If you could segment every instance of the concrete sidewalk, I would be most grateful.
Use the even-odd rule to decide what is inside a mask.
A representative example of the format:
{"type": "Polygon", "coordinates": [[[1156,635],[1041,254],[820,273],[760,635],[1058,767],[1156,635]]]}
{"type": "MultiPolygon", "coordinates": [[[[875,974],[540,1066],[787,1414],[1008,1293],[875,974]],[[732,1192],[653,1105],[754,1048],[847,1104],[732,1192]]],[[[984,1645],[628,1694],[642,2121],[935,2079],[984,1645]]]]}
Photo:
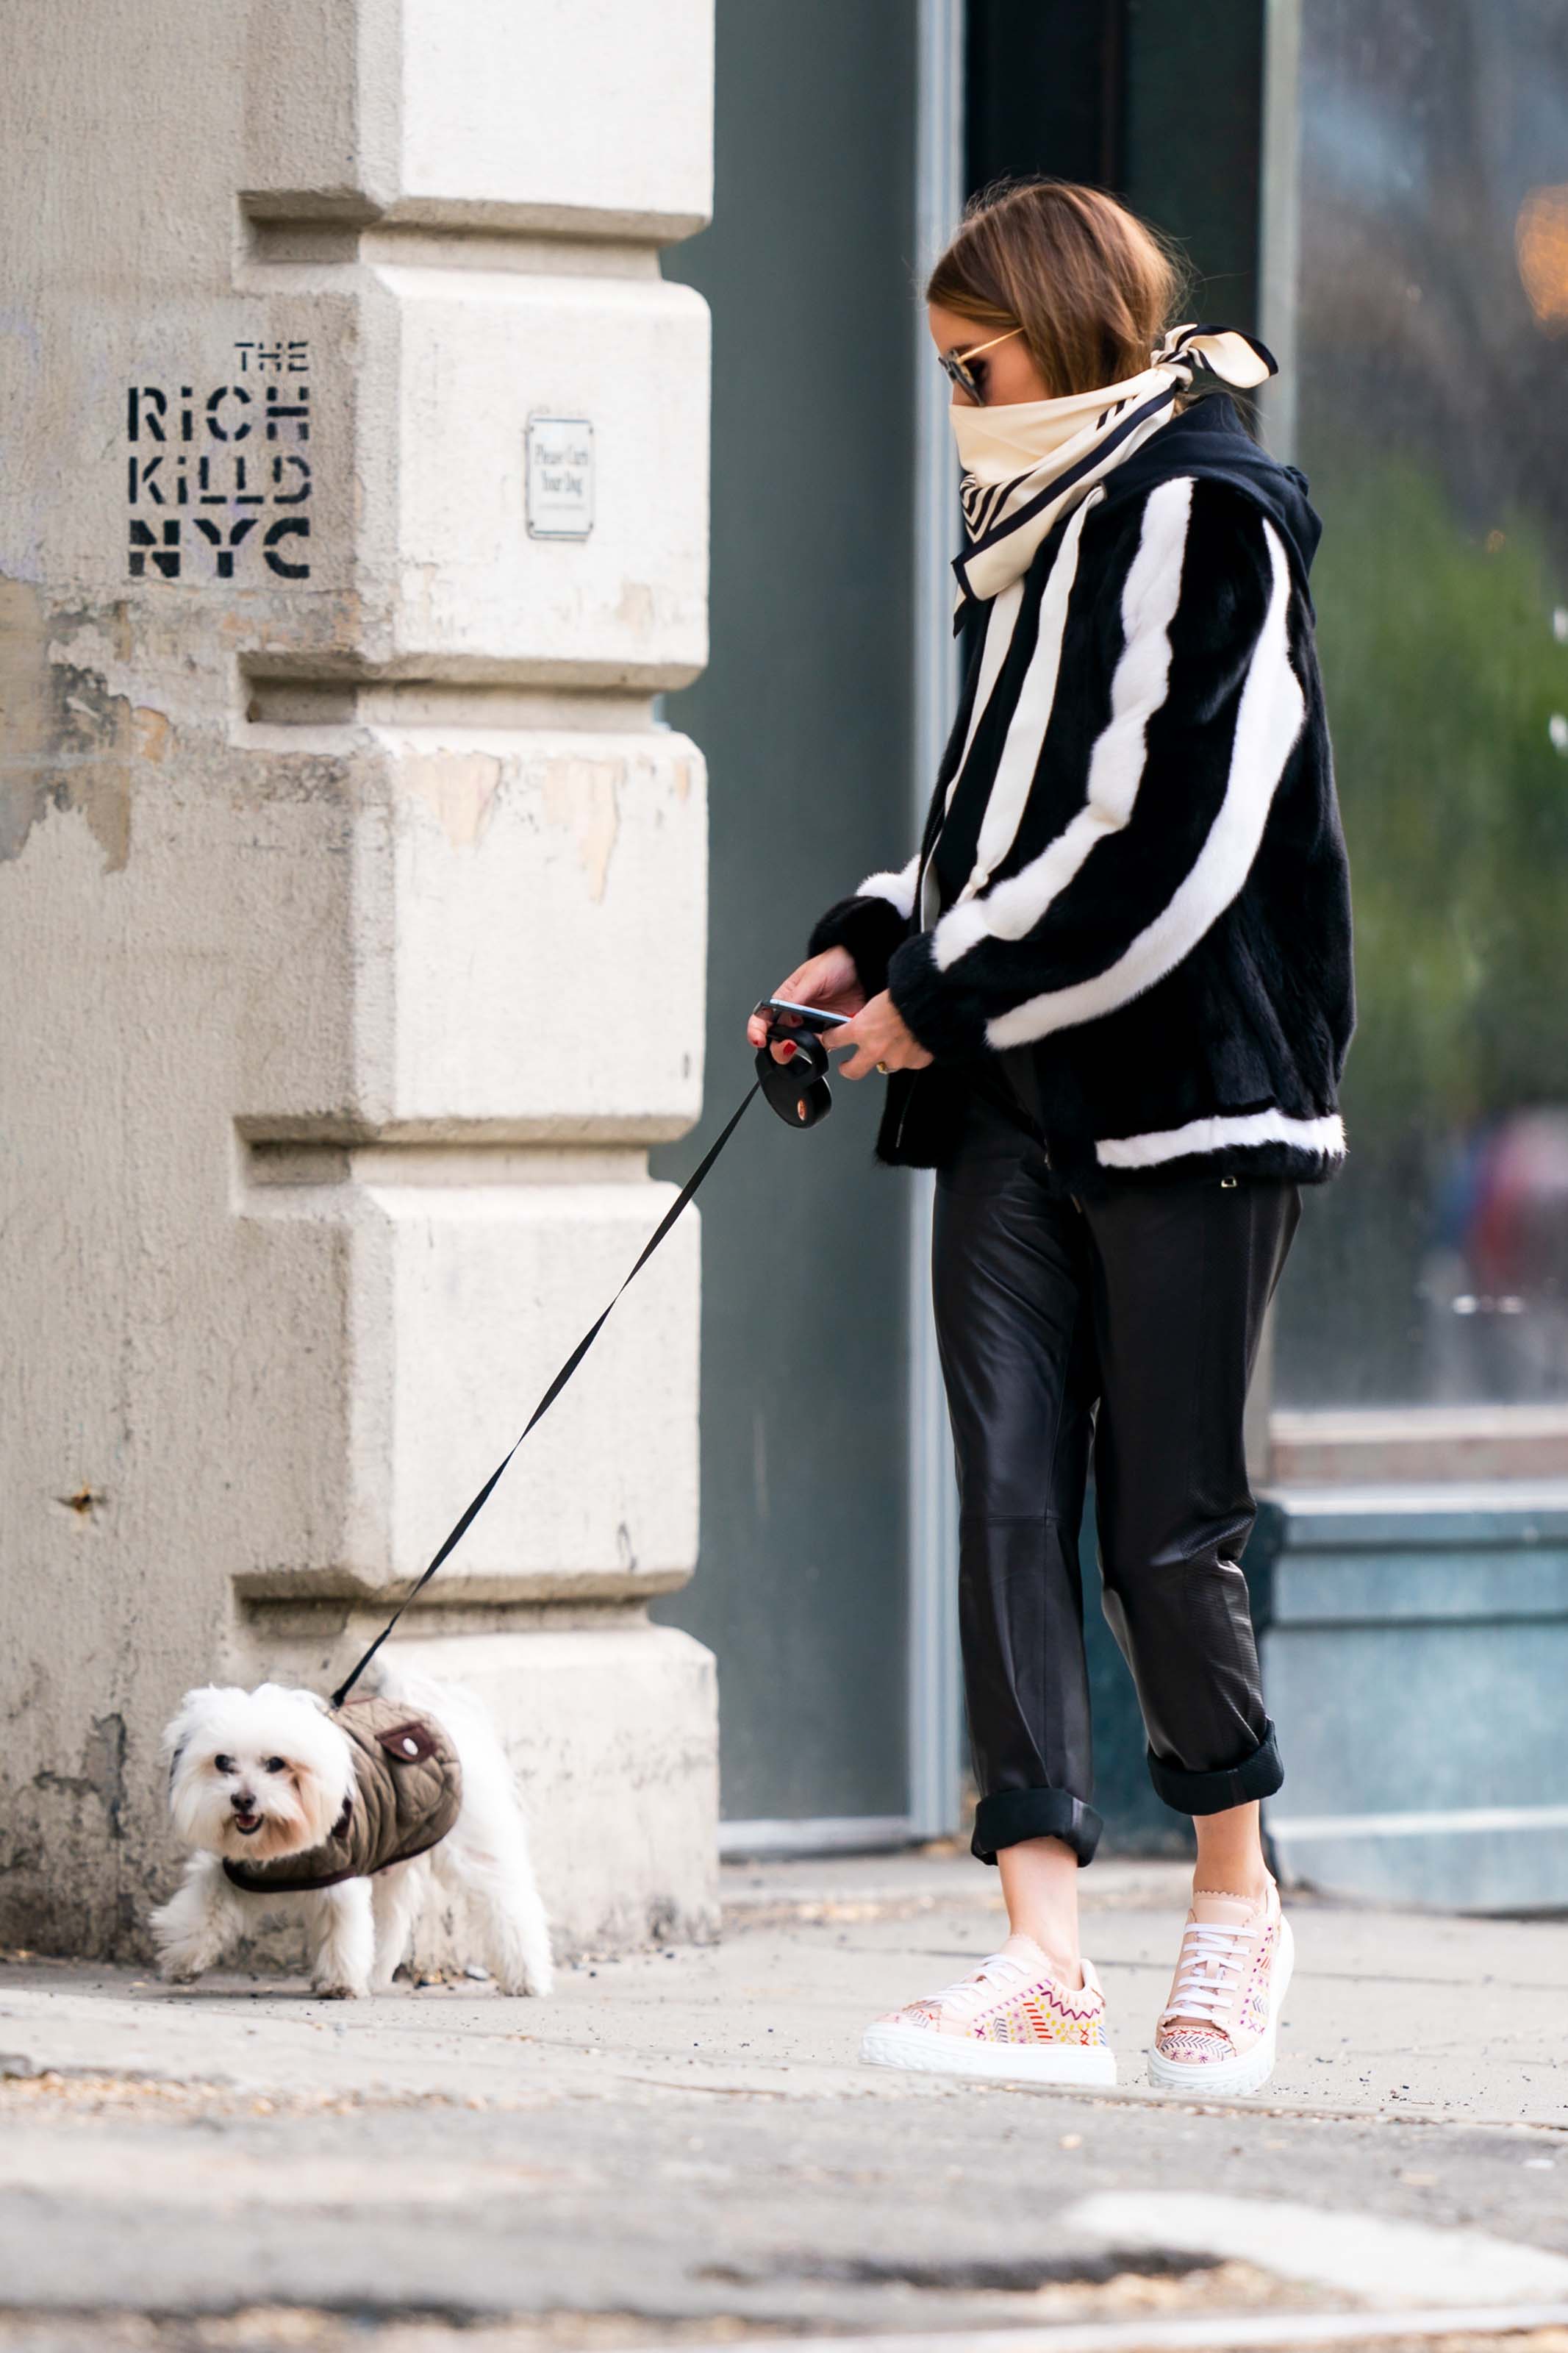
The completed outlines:
{"type": "Polygon", "coordinates": [[[637,2344],[763,2331],[1004,2329],[1024,2322],[1150,2329],[1202,2315],[1212,2344],[1223,2312],[1279,2316],[1422,2305],[1568,2306],[1568,1922],[1504,1923],[1356,1912],[1297,1899],[1298,1968],[1278,2077],[1258,2100],[1193,2106],[1145,2086],[1140,2057],[1174,1958],[1185,1885],[1178,1867],[1101,1863],[1085,1879],[1086,1943],[1106,1979],[1123,2080],[1115,2094],[1068,2094],[904,2077],[856,2064],[858,2030],[876,2010],[952,1978],[1001,1936],[995,1878],[964,1859],[931,1856],[736,1867],[727,1872],[723,1944],[571,1966],[549,2003],[509,2001],[479,1984],[435,1985],[371,2004],[321,2004],[292,1985],[224,1978],[182,1991],[102,1968],[17,1959],[0,1968],[0,2295],[14,2315],[0,2346],[162,2342],[238,2347],[337,2341],[403,2347],[410,2330],[494,2320],[496,2346],[637,2344]],[[149,2339],[134,2314],[170,2315],[149,2339]]]}

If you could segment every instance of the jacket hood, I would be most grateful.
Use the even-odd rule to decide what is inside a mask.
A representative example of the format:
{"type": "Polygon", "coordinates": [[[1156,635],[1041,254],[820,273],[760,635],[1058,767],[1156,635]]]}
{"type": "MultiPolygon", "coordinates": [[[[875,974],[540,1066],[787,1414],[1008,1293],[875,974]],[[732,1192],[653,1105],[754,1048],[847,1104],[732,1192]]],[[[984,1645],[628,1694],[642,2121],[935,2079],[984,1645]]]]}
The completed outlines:
{"type": "Polygon", "coordinates": [[[1303,595],[1323,526],[1309,500],[1307,479],[1298,469],[1282,465],[1250,437],[1227,395],[1213,394],[1203,396],[1161,428],[1107,480],[1108,502],[1143,495],[1163,480],[1184,476],[1226,481],[1260,506],[1280,533],[1303,595]]]}

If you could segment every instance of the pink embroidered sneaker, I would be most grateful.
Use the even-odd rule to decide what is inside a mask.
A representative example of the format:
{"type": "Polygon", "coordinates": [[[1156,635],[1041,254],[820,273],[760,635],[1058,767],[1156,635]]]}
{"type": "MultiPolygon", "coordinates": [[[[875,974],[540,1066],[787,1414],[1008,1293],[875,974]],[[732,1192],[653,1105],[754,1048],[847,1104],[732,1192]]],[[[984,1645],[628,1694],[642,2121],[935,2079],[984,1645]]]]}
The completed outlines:
{"type": "Polygon", "coordinates": [[[1104,2035],[1104,1996],[1090,1964],[1082,1963],[1083,1988],[1068,1989],[1053,1979],[1045,1953],[1030,1943],[1026,1954],[994,1954],[964,1979],[877,2021],[863,2036],[860,2056],[865,2063],[922,2071],[1044,2083],[1114,2084],[1117,2063],[1104,2035]]]}
{"type": "Polygon", "coordinates": [[[1187,1919],[1169,2002],[1159,2021],[1149,2060],[1150,2081],[1158,2087],[1226,2094],[1247,2094],[1263,2086],[1274,2070],[1279,2020],[1293,1967],[1293,1939],[1282,1916],[1277,1886],[1270,1882],[1266,1898],[1256,1904],[1218,1893],[1196,1892],[1187,1919]]]}

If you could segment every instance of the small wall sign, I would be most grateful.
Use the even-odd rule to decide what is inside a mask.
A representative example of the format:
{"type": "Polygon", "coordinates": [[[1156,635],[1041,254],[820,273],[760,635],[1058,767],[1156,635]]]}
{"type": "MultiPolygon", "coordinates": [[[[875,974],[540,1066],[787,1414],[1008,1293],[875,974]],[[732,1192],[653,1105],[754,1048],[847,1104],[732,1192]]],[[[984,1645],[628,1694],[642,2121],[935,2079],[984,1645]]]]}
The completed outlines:
{"type": "Polygon", "coordinates": [[[586,540],[594,522],[594,427],[586,419],[536,416],[527,421],[527,531],[534,538],[586,540]]]}

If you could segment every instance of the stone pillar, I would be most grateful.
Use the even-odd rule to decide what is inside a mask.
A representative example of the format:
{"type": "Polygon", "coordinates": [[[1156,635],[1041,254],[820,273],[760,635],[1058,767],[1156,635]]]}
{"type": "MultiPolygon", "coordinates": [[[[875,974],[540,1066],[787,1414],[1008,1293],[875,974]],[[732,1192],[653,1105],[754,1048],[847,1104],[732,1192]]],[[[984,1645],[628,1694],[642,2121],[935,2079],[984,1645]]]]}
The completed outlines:
{"type": "MultiPolygon", "coordinates": [[[[701,1102],[705,776],[694,746],[653,721],[652,696],[691,679],[705,659],[707,317],[699,297],[660,278],[658,248],[701,225],[711,195],[710,0],[119,0],[84,12],[14,0],[0,90],[0,410],[7,423],[0,496],[0,1941],[108,1955],[140,1950],[145,1905],[171,1882],[156,1736],[184,1687],[212,1678],[334,1680],[513,1437],[551,1371],[608,1295],[670,1196],[647,1176],[647,1146],[687,1131],[701,1102]]],[[[542,1879],[563,1945],[712,1931],[716,1804],[715,1687],[710,1654],[646,1619],[647,1597],[683,1583],[696,1556],[698,1235],[689,1218],[664,1247],[399,1641],[407,1653],[485,1692],[523,1772],[542,1879]]]]}

